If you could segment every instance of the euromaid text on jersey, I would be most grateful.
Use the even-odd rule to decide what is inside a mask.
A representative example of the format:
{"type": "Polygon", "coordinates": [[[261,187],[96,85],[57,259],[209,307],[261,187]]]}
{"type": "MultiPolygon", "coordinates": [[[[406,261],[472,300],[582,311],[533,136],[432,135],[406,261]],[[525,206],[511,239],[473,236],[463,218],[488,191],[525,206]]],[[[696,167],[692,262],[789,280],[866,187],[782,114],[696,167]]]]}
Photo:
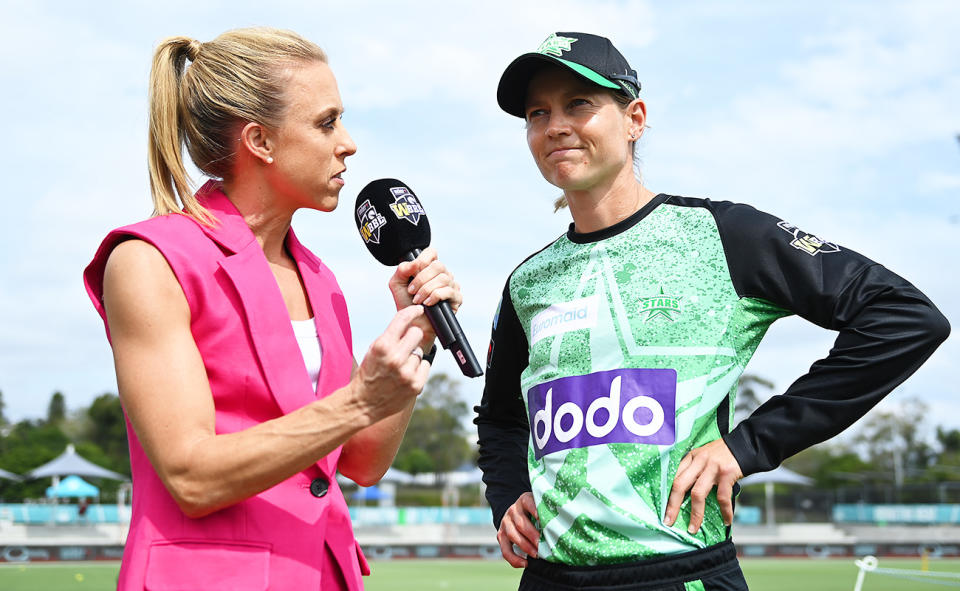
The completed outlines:
{"type": "Polygon", "coordinates": [[[598,299],[596,295],[567,302],[553,304],[545,310],[537,314],[531,321],[530,326],[531,343],[534,344],[546,337],[581,329],[595,327],[597,322],[597,311],[598,299]]]}
{"type": "Polygon", "coordinates": [[[570,449],[613,443],[631,443],[657,445],[669,445],[675,442],[675,417],[677,374],[674,369],[642,369],[609,370],[580,376],[564,377],[534,386],[527,392],[528,412],[536,459],[545,455],[570,449]]]}

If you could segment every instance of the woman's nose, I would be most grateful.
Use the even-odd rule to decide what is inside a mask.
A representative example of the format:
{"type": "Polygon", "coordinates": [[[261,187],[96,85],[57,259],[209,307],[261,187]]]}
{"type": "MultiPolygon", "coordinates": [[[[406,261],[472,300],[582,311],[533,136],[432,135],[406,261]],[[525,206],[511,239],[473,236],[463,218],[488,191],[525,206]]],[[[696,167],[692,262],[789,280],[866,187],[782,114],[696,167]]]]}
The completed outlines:
{"type": "Polygon", "coordinates": [[[357,147],[352,138],[345,128],[341,128],[341,137],[339,142],[338,151],[341,155],[348,156],[355,154],[357,150],[357,147]]]}
{"type": "Polygon", "coordinates": [[[555,114],[551,113],[548,120],[545,131],[548,137],[556,137],[560,135],[566,135],[570,133],[569,120],[561,114],[555,114]]]}

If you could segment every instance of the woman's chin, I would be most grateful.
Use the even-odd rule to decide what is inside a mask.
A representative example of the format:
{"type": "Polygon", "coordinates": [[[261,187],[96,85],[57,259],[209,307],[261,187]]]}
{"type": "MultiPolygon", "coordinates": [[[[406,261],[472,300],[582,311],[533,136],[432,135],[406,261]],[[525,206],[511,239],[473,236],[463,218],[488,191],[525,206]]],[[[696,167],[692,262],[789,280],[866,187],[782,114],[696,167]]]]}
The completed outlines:
{"type": "Polygon", "coordinates": [[[312,208],[318,211],[327,212],[331,212],[335,210],[339,203],[339,195],[335,193],[331,195],[327,195],[314,199],[314,204],[312,208]]]}

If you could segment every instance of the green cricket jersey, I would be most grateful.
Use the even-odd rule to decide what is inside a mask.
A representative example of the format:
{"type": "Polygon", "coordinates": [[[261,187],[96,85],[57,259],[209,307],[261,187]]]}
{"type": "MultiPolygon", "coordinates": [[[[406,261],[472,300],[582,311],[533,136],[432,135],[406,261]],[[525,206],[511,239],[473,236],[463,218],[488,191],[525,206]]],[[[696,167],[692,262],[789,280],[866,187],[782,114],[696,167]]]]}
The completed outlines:
{"type": "Polygon", "coordinates": [[[660,195],[628,219],[602,231],[579,235],[573,229],[523,262],[509,277],[493,327],[483,402],[477,407],[482,467],[497,526],[507,508],[526,490],[532,490],[538,508],[541,558],[573,565],[612,564],[699,549],[728,539],[714,492],[708,498],[703,525],[697,534],[688,534],[689,498],[671,528],[661,522],[677,466],[688,451],[723,437],[746,474],[774,468],[784,458],[847,427],[915,369],[945,335],[939,312],[913,286],[876,263],[745,205],[660,195]],[[738,379],[771,322],[794,312],[842,334],[830,356],[734,430],[729,431],[738,379]],[[863,327],[891,317],[892,309],[909,304],[925,331],[910,323],[874,335],[868,348],[862,346],[863,327]]]}

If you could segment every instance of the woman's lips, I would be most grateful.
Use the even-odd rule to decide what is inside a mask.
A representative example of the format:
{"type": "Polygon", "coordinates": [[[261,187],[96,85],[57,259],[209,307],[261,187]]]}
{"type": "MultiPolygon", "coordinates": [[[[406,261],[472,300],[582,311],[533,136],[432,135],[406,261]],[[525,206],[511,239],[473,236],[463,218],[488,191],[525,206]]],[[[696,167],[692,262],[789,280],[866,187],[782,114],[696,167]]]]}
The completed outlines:
{"type": "Polygon", "coordinates": [[[549,152],[547,156],[549,158],[561,158],[568,155],[573,152],[580,149],[576,147],[564,147],[562,148],[557,148],[549,152]]]}

